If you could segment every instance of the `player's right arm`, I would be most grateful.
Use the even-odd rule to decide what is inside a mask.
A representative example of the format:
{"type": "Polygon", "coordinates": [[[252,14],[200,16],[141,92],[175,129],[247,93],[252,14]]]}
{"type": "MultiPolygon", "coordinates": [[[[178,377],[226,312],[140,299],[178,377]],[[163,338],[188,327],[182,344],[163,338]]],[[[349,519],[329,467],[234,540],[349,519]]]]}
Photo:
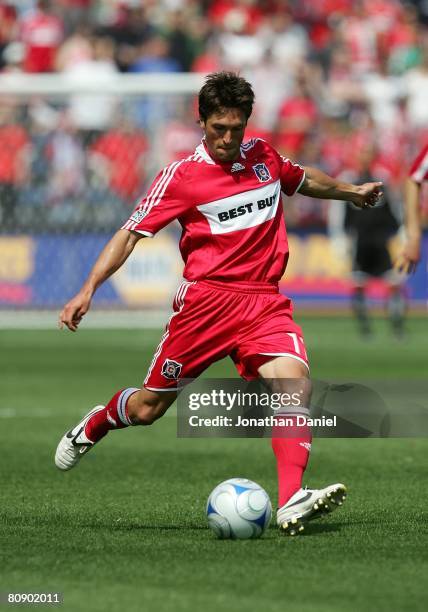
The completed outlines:
{"type": "Polygon", "coordinates": [[[188,165],[184,159],[173,163],[163,169],[154,180],[146,195],[137,205],[134,211],[122,227],[105,246],[89,275],[79,292],[65,306],[60,315],[59,322],[60,329],[65,325],[72,331],[76,331],[82,318],[89,309],[93,295],[98,287],[122,266],[133,250],[137,242],[145,236],[152,237],[161,229],[177,218],[187,209],[193,205],[193,200],[187,184],[185,172],[188,165]]]}
{"type": "Polygon", "coordinates": [[[132,252],[136,244],[144,236],[135,232],[122,229],[120,229],[104,247],[86,280],[80,290],[64,307],[59,316],[59,326],[61,330],[65,326],[73,332],[77,331],[78,326],[83,317],[90,308],[92,298],[97,288],[115,272],[122,266],[132,252]]]}

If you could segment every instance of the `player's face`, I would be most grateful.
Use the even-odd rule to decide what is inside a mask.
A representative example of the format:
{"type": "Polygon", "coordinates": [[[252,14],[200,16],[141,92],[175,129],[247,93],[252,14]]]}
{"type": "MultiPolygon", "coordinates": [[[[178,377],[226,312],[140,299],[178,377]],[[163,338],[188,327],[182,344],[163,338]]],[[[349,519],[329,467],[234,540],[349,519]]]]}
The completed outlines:
{"type": "Polygon", "coordinates": [[[205,121],[200,122],[205,134],[207,147],[210,153],[214,158],[224,162],[237,160],[240,154],[240,146],[242,142],[246,125],[246,118],[243,110],[231,108],[233,109],[227,109],[223,112],[214,113],[205,121]]]}

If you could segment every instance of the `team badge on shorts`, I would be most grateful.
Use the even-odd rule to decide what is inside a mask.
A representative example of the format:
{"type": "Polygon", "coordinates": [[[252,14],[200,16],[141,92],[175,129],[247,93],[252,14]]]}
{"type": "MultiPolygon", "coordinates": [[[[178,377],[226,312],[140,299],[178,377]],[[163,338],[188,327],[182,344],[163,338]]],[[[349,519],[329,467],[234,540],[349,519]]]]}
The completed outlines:
{"type": "Polygon", "coordinates": [[[147,214],[147,211],[143,211],[142,209],[138,209],[140,210],[136,210],[131,216],[130,219],[135,222],[138,223],[144,219],[147,214]]]}
{"type": "Polygon", "coordinates": [[[182,368],[182,364],[170,359],[166,359],[163,364],[161,373],[164,377],[168,379],[177,380],[181,372],[182,368]]]}
{"type": "Polygon", "coordinates": [[[259,163],[252,166],[252,167],[257,177],[260,182],[266,182],[270,180],[272,178],[268,169],[265,163],[259,163]]]}

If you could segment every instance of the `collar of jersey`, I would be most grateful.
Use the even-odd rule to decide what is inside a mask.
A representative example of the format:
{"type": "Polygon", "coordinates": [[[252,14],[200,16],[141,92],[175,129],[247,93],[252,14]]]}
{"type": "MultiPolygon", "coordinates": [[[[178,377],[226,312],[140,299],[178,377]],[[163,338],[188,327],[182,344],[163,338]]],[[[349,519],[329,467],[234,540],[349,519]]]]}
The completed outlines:
{"type": "Polygon", "coordinates": [[[240,147],[240,157],[238,160],[228,161],[223,162],[219,160],[214,159],[210,154],[207,147],[206,142],[204,137],[200,144],[196,148],[196,153],[205,161],[209,164],[215,165],[218,164],[224,166],[232,165],[238,161],[246,158],[244,151],[240,147]]]}

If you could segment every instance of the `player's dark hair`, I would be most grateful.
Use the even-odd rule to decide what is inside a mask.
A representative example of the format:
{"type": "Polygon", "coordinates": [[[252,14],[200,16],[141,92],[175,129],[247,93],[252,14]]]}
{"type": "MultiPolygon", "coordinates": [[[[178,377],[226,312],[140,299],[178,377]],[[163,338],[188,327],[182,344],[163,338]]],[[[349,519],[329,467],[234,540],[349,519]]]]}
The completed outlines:
{"type": "Polygon", "coordinates": [[[222,71],[208,75],[204,84],[199,93],[199,115],[201,120],[206,121],[210,115],[225,110],[223,109],[237,108],[243,111],[247,120],[251,115],[255,96],[251,84],[243,78],[232,72],[222,71]]]}

